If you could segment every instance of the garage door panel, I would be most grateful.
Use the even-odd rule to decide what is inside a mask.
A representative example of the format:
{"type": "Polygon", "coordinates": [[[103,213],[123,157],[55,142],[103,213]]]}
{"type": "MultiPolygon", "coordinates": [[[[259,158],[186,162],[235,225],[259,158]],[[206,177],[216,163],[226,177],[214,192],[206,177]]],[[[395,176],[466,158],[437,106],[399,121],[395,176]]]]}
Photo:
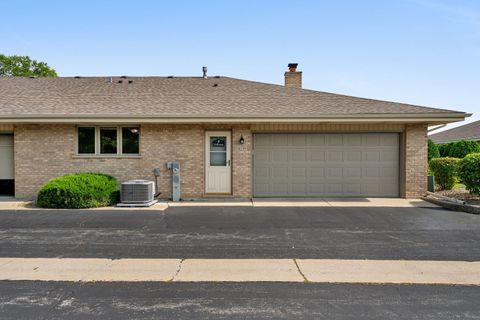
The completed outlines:
{"type": "Polygon", "coordinates": [[[307,192],[307,184],[305,183],[291,183],[290,186],[290,194],[298,196],[304,196],[307,192]]]}
{"type": "Polygon", "coordinates": [[[310,168],[310,172],[309,176],[312,178],[323,178],[325,175],[325,169],[323,168],[317,168],[313,167],[315,168],[310,168]]]}
{"type": "Polygon", "coordinates": [[[343,190],[343,195],[346,196],[355,196],[362,195],[362,192],[361,183],[348,183],[343,185],[344,189],[343,190]]]}
{"type": "Polygon", "coordinates": [[[329,178],[343,178],[343,168],[327,168],[326,171],[326,177],[329,178]]]}
{"type": "Polygon", "coordinates": [[[294,178],[303,178],[307,177],[307,168],[301,167],[293,167],[295,168],[291,168],[291,177],[294,178]]]}
{"type": "Polygon", "coordinates": [[[364,155],[363,160],[367,162],[379,162],[380,160],[380,152],[378,151],[367,151],[362,155],[364,155]]]}
{"type": "Polygon", "coordinates": [[[327,152],[328,161],[333,162],[339,162],[343,161],[343,155],[344,151],[339,151],[333,150],[327,152]]]}
{"type": "Polygon", "coordinates": [[[307,145],[307,135],[303,135],[295,134],[290,136],[292,142],[292,146],[297,147],[303,147],[307,145]]]}
{"type": "Polygon", "coordinates": [[[323,197],[364,196],[397,197],[399,193],[399,135],[395,133],[355,133],[351,134],[254,134],[254,196],[261,197],[323,197]]]}
{"type": "Polygon", "coordinates": [[[361,135],[348,135],[345,140],[345,145],[351,147],[358,147],[362,146],[362,140],[363,140],[361,135]]]}
{"type": "Polygon", "coordinates": [[[324,146],[325,144],[325,135],[307,135],[308,139],[309,146],[313,147],[318,146],[324,146]]]}
{"type": "Polygon", "coordinates": [[[255,144],[257,147],[266,146],[270,146],[272,145],[271,140],[272,136],[270,135],[257,135],[255,138],[255,144]]]}
{"type": "Polygon", "coordinates": [[[309,191],[308,196],[315,196],[321,194],[325,194],[325,184],[323,183],[311,183],[307,186],[309,187],[309,191]]]}
{"type": "Polygon", "coordinates": [[[276,168],[272,168],[273,172],[272,178],[275,179],[283,179],[288,178],[288,168],[286,167],[274,167],[276,168]]]}
{"type": "Polygon", "coordinates": [[[269,178],[270,176],[270,168],[266,167],[256,167],[254,170],[254,174],[257,179],[259,180],[262,178],[269,178]]]}
{"type": "Polygon", "coordinates": [[[346,155],[346,160],[350,162],[355,162],[362,161],[362,152],[360,151],[345,151],[346,155]]]}
{"type": "Polygon", "coordinates": [[[394,179],[398,182],[397,178],[398,176],[398,168],[381,168],[380,171],[381,177],[385,178],[394,179]]]}
{"type": "Polygon", "coordinates": [[[289,152],[291,156],[290,159],[294,162],[305,162],[307,159],[307,150],[293,150],[289,152]]]}
{"type": "Polygon", "coordinates": [[[326,157],[326,152],[321,150],[310,150],[310,161],[312,162],[321,161],[325,161],[326,157]]]}
{"type": "Polygon", "coordinates": [[[352,167],[348,167],[343,169],[343,177],[356,178],[361,178],[362,176],[362,172],[361,168],[357,167],[358,168],[352,167]]]}
{"type": "Polygon", "coordinates": [[[260,162],[270,162],[271,160],[271,156],[272,152],[271,151],[259,150],[255,154],[256,160],[260,162]]]}
{"type": "Polygon", "coordinates": [[[398,158],[398,151],[392,150],[390,151],[383,151],[380,155],[380,161],[383,162],[395,162],[398,158]]]}
{"type": "Polygon", "coordinates": [[[272,193],[275,194],[287,194],[289,193],[288,184],[286,183],[276,183],[272,184],[272,193]]]}
{"type": "Polygon", "coordinates": [[[334,134],[330,135],[326,135],[327,144],[330,146],[342,146],[343,144],[343,135],[337,134],[334,134]]]}
{"type": "Polygon", "coordinates": [[[282,146],[285,147],[289,145],[288,141],[289,135],[285,134],[275,134],[277,135],[273,135],[273,140],[272,145],[276,147],[282,146]]]}
{"type": "Polygon", "coordinates": [[[398,134],[390,134],[388,135],[384,135],[380,136],[380,145],[383,146],[392,147],[390,146],[398,145],[399,143],[399,138],[398,134]]]}

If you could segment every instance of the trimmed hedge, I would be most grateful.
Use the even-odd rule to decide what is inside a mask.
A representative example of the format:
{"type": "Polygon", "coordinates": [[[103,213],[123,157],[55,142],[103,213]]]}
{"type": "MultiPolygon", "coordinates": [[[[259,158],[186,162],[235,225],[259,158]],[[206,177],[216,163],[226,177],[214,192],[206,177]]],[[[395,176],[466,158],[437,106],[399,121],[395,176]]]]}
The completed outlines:
{"type": "Polygon", "coordinates": [[[428,139],[428,161],[429,161],[433,158],[439,158],[440,156],[440,154],[438,146],[430,139],[428,139]]]}
{"type": "Polygon", "coordinates": [[[459,175],[462,181],[468,191],[475,194],[480,195],[480,153],[472,153],[463,158],[460,163],[459,170],[459,175]]]}
{"type": "Polygon", "coordinates": [[[36,202],[38,206],[46,208],[69,208],[73,209],[98,207],[112,205],[118,202],[120,193],[117,181],[115,178],[109,175],[97,173],[78,173],[76,174],[70,174],[55,178],[50,180],[42,186],[38,194],[36,202]]]}
{"type": "Polygon", "coordinates": [[[435,181],[439,186],[441,190],[451,190],[455,184],[460,159],[454,158],[444,157],[446,158],[433,158],[429,163],[429,167],[435,177],[435,181]]]}
{"type": "Polygon", "coordinates": [[[471,153],[480,153],[480,144],[473,140],[462,140],[460,141],[452,142],[438,146],[440,153],[440,157],[446,157],[463,158],[467,155],[471,153]]]}

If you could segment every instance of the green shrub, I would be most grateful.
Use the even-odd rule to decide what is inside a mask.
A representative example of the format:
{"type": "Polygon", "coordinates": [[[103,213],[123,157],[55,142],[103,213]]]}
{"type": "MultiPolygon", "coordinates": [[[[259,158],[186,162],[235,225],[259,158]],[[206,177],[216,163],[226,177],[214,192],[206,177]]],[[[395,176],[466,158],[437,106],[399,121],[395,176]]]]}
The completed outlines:
{"type": "Polygon", "coordinates": [[[114,177],[108,175],[96,173],[78,173],[76,174],[70,174],[51,179],[41,187],[37,197],[37,205],[46,208],[88,208],[112,205],[118,202],[120,192],[117,181],[114,177]]]}
{"type": "Polygon", "coordinates": [[[459,175],[463,183],[470,192],[475,194],[480,195],[480,153],[472,153],[463,158],[460,163],[459,170],[459,175]]]}
{"type": "Polygon", "coordinates": [[[447,157],[448,149],[450,145],[451,144],[438,144],[437,146],[439,151],[440,157],[447,157]]]}
{"type": "Polygon", "coordinates": [[[447,158],[433,158],[429,163],[429,167],[435,176],[435,180],[441,190],[451,190],[456,182],[456,177],[458,170],[458,166],[460,159],[456,158],[451,158],[445,157],[447,158]]]}
{"type": "Polygon", "coordinates": [[[452,157],[463,158],[469,154],[474,153],[479,153],[480,151],[480,143],[479,145],[476,141],[470,140],[464,140],[456,142],[455,142],[450,151],[450,156],[452,157]]]}
{"type": "Polygon", "coordinates": [[[437,145],[430,139],[428,139],[428,161],[429,161],[433,158],[439,158],[440,156],[439,150],[437,145]]]}
{"type": "Polygon", "coordinates": [[[459,140],[461,141],[452,142],[439,146],[440,156],[442,157],[446,157],[463,158],[467,155],[471,153],[476,153],[480,152],[480,144],[473,140],[459,140]]]}

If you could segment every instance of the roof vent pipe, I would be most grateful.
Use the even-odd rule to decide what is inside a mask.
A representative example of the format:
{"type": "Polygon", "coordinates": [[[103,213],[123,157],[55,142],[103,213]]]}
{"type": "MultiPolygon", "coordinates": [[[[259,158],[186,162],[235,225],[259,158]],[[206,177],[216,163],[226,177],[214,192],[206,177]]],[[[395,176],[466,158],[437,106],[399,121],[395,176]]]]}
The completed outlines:
{"type": "Polygon", "coordinates": [[[204,79],[207,79],[207,66],[203,66],[202,68],[203,76],[204,79]]]}
{"type": "Polygon", "coordinates": [[[113,83],[113,78],[111,77],[108,78],[108,83],[113,83]]]}

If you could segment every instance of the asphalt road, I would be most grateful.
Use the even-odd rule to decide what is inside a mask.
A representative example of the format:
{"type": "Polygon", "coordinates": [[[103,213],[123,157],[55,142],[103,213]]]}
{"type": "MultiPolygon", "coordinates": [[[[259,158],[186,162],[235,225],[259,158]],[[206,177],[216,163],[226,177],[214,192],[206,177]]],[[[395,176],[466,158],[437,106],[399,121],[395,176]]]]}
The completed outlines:
{"type": "Polygon", "coordinates": [[[1,319],[166,319],[340,319],[406,319],[410,320],[421,319],[443,320],[460,319],[480,319],[479,287],[459,286],[371,285],[350,285],[283,283],[89,283],[0,281],[0,315],[1,319]]]}
{"type": "Polygon", "coordinates": [[[50,210],[18,211],[0,211],[0,257],[91,257],[114,258],[138,257],[159,258],[310,258],[451,260],[480,261],[480,216],[440,209],[364,207],[273,208],[243,207],[178,207],[160,211],[54,211],[50,210]]]}

